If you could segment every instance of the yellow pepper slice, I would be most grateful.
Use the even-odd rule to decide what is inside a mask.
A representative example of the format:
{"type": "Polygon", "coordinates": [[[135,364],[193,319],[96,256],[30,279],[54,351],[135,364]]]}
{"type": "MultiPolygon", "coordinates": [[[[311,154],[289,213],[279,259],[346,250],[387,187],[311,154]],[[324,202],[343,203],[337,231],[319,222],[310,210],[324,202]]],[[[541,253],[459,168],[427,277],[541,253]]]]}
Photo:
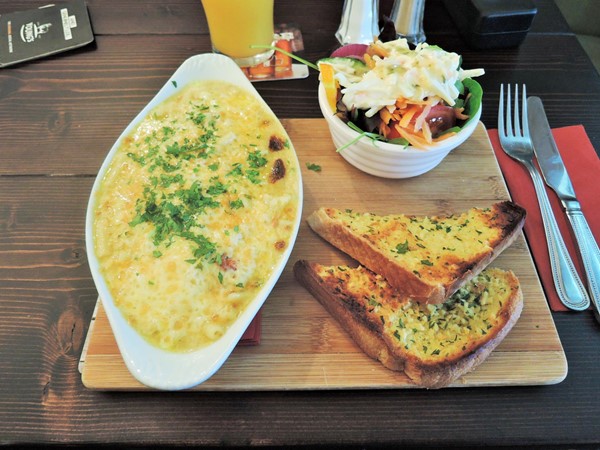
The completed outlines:
{"type": "Polygon", "coordinates": [[[321,82],[324,87],[328,103],[335,114],[336,110],[338,86],[338,83],[334,76],[335,72],[333,67],[331,64],[323,63],[319,63],[320,77],[321,82]]]}

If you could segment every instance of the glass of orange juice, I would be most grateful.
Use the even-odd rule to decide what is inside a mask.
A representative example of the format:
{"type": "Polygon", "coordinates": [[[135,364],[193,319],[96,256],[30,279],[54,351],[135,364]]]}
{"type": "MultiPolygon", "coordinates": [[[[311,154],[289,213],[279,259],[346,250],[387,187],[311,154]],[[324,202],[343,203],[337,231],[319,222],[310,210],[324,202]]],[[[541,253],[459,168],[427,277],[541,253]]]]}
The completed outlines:
{"type": "Polygon", "coordinates": [[[273,12],[274,0],[202,0],[203,5],[208,24],[213,51],[224,54],[232,58],[239,66],[244,67],[256,65],[265,61],[272,56],[273,50],[262,48],[253,48],[252,45],[267,46],[272,46],[274,39],[273,12]]]}

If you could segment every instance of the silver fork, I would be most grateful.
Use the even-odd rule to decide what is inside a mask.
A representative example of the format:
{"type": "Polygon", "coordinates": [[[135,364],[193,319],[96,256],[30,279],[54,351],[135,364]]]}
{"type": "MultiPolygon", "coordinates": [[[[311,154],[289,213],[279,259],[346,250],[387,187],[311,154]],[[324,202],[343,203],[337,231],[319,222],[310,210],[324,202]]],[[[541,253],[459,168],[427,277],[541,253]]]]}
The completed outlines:
{"type": "Polygon", "coordinates": [[[501,146],[507,155],[523,164],[527,169],[533,181],[543,221],[554,283],[560,301],[567,307],[573,310],[581,311],[589,307],[590,301],[584,286],[571,259],[557,224],[540,174],[534,163],[534,152],[530,136],[527,115],[526,86],[522,86],[522,114],[519,114],[519,87],[515,84],[514,116],[511,120],[511,105],[510,84],[507,88],[506,115],[504,111],[504,86],[501,84],[498,114],[498,129],[501,146]]]}

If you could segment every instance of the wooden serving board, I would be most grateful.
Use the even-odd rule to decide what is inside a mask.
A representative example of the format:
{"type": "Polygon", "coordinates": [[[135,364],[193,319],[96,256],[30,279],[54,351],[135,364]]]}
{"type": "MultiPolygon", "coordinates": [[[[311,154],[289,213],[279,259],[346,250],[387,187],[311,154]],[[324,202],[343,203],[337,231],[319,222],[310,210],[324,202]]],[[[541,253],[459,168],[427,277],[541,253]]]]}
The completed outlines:
{"type": "MultiPolygon", "coordinates": [[[[374,177],[358,171],[337,154],[331,140],[326,123],[323,119],[290,119],[283,122],[295,146],[302,169],[304,189],[303,221],[288,265],[262,309],[262,334],[260,346],[237,347],[224,365],[212,378],[193,389],[219,391],[328,389],[415,388],[404,374],[390,371],[364,354],[320,305],[294,278],[291,268],[297,259],[307,259],[327,264],[352,263],[351,259],[321,239],[306,225],[305,218],[318,207],[325,206],[384,214],[399,213],[426,215],[460,212],[475,206],[485,206],[510,198],[484,126],[480,124],[471,138],[452,153],[433,171],[413,179],[391,180],[374,177]],[[308,170],[307,163],[320,165],[321,172],[308,170]]],[[[496,259],[493,265],[514,271],[521,281],[525,304],[521,318],[499,347],[474,371],[458,380],[453,386],[487,386],[553,384],[562,381],[567,373],[567,362],[526,242],[522,233],[515,243],[496,259]]],[[[84,386],[100,390],[143,390],[148,388],[136,381],[125,366],[113,337],[106,315],[100,305],[88,338],[80,366],[84,386]]]]}

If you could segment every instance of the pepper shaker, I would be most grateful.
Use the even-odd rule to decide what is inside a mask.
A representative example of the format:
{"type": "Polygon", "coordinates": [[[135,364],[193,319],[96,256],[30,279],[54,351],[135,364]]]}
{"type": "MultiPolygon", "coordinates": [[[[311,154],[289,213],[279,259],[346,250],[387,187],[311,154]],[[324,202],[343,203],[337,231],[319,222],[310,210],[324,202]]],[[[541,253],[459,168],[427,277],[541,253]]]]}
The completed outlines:
{"type": "Polygon", "coordinates": [[[342,13],[341,22],[335,35],[340,44],[344,45],[353,43],[366,44],[372,43],[379,35],[378,21],[379,17],[379,0],[345,0],[342,13]]]}
{"type": "Polygon", "coordinates": [[[403,37],[410,43],[416,45],[425,41],[426,37],[423,28],[423,20],[425,5],[425,0],[395,0],[392,9],[390,18],[394,23],[396,31],[397,37],[403,37]]]}

